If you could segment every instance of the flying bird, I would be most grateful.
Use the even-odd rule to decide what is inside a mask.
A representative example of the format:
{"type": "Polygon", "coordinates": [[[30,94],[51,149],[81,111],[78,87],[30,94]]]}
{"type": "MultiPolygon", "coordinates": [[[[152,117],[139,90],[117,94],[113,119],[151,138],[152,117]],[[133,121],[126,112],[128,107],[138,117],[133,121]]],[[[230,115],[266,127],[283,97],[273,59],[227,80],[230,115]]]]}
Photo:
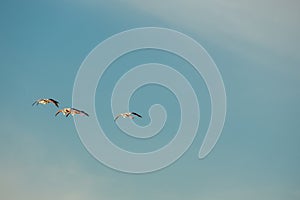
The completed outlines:
{"type": "MultiPolygon", "coordinates": [[[[63,108],[65,109],[58,110],[56,114],[54,115],[56,116],[60,113],[65,114],[63,115],[69,115],[71,110],[71,108],[63,108]]],[[[66,117],[67,117],[68,116],[66,116],[66,117]]]]}
{"type": "Polygon", "coordinates": [[[73,116],[76,114],[82,115],[89,116],[85,111],[83,111],[73,108],[63,108],[65,109],[58,110],[58,111],[55,115],[56,117],[59,113],[63,113],[67,118],[70,114],[73,116]]]}
{"type": "Polygon", "coordinates": [[[40,99],[35,101],[32,105],[33,107],[33,105],[44,104],[44,105],[47,104],[52,103],[57,107],[59,107],[59,102],[55,100],[50,98],[51,99],[40,99]]]}
{"type": "Polygon", "coordinates": [[[143,117],[137,113],[133,112],[128,112],[126,113],[121,113],[116,116],[114,120],[115,121],[120,117],[133,119],[135,117],[133,115],[137,116],[141,118],[143,117]]]}

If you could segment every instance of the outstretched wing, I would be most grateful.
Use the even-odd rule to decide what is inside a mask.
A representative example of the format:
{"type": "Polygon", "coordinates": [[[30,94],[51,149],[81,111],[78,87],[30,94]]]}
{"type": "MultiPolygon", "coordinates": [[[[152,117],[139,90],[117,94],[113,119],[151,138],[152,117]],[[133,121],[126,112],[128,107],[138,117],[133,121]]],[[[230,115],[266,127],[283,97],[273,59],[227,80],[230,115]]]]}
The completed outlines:
{"type": "Polygon", "coordinates": [[[143,117],[137,113],[133,112],[130,113],[134,115],[135,115],[141,118],[143,117]]]}
{"type": "Polygon", "coordinates": [[[58,110],[58,112],[54,115],[57,116],[61,111],[62,113],[62,110],[58,110]]]}
{"type": "Polygon", "coordinates": [[[122,115],[120,114],[116,116],[114,120],[115,121],[122,115]]]}
{"type": "Polygon", "coordinates": [[[75,114],[86,115],[84,116],[89,116],[89,114],[84,111],[73,108],[71,108],[71,113],[75,114]]]}
{"type": "Polygon", "coordinates": [[[36,103],[37,106],[38,102],[39,101],[35,101],[35,103],[34,101],[32,105],[33,107],[36,103]]]}
{"type": "Polygon", "coordinates": [[[59,102],[55,100],[50,98],[49,101],[53,103],[56,107],[59,107],[59,102]]]}
{"type": "Polygon", "coordinates": [[[69,110],[75,114],[81,114],[79,113],[83,112],[75,108],[72,108],[69,110]]]}
{"type": "Polygon", "coordinates": [[[84,115],[89,116],[89,114],[84,111],[80,111],[80,113],[84,115]]]}
{"type": "Polygon", "coordinates": [[[42,99],[39,99],[37,100],[34,102],[33,102],[32,106],[36,105],[34,104],[38,105],[40,100],[42,99]]]}

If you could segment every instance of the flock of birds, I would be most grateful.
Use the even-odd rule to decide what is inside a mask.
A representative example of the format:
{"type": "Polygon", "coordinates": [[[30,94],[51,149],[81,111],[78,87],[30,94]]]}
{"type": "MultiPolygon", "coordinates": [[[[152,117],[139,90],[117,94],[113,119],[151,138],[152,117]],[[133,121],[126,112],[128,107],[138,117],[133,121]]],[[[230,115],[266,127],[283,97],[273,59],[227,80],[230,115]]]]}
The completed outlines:
{"type": "MultiPolygon", "coordinates": [[[[71,114],[73,116],[77,114],[80,115],[89,116],[89,114],[84,111],[73,108],[65,108],[58,110],[56,114],[54,115],[56,116],[60,113],[61,113],[67,117],[71,114]]],[[[43,98],[35,101],[32,105],[32,106],[42,104],[47,104],[51,103],[55,105],[55,106],[59,108],[59,102],[56,100],[50,98],[48,99],[43,98]]],[[[117,115],[114,119],[115,122],[119,117],[120,117],[133,119],[135,115],[136,116],[141,118],[143,117],[139,114],[135,112],[128,112],[124,113],[121,113],[117,115]]]]}

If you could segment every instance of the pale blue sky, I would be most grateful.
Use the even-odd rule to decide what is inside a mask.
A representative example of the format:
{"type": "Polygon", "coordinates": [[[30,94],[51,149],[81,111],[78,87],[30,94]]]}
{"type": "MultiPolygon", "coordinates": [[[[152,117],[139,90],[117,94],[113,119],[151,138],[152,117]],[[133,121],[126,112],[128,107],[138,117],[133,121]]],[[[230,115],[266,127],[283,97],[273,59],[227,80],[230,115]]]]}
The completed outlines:
{"type": "MultiPolygon", "coordinates": [[[[167,199],[178,200],[185,199],[222,200],[256,199],[273,200],[280,199],[296,200],[300,199],[300,127],[299,123],[300,81],[299,37],[300,33],[299,15],[300,5],[297,1],[196,1],[140,1],[120,2],[115,0],[108,2],[92,0],[38,1],[12,1],[1,1],[0,14],[1,35],[0,40],[0,87],[1,91],[0,142],[0,198],[8,200],[24,199],[33,200],[43,199],[47,200],[100,199],[110,200],[125,199],[167,199]],[[192,37],[204,46],[216,63],[223,77],[227,93],[228,109],[226,122],[221,138],[209,156],[199,161],[197,157],[209,119],[209,101],[203,81],[194,77],[191,71],[185,71],[186,75],[200,88],[197,94],[201,99],[202,125],[195,141],[183,157],[169,167],[157,172],[139,175],[126,174],[111,169],[101,164],[88,153],[80,141],[71,118],[53,117],[56,109],[53,105],[34,107],[30,106],[34,100],[41,97],[51,97],[61,101],[62,106],[72,105],[72,91],[76,73],[87,54],[99,43],[112,35],[128,29],[145,26],[156,26],[170,28],[180,31],[192,37]]],[[[176,117],[171,119],[163,135],[156,141],[141,144],[137,141],[128,141],[108,122],[105,127],[117,133],[111,138],[114,142],[125,148],[138,151],[162,146],[171,136],[169,131],[176,128],[176,117]]],[[[157,51],[141,51],[119,60],[114,64],[136,64],[155,60],[155,61],[176,66],[182,62],[171,56],[157,51]]],[[[144,96],[161,91],[161,98],[144,102],[148,104],[158,101],[169,102],[170,113],[178,112],[177,104],[172,95],[160,88],[145,88],[136,95],[136,101],[140,101],[144,96]]],[[[100,82],[97,95],[100,103],[106,99],[109,92],[100,82]]],[[[120,76],[113,69],[105,75],[108,83],[113,81],[112,75],[120,76]]],[[[109,108],[96,105],[100,115],[109,112],[109,108]]],[[[141,123],[147,124],[146,116],[141,123]]],[[[144,109],[139,104],[136,109],[144,109]]]]}

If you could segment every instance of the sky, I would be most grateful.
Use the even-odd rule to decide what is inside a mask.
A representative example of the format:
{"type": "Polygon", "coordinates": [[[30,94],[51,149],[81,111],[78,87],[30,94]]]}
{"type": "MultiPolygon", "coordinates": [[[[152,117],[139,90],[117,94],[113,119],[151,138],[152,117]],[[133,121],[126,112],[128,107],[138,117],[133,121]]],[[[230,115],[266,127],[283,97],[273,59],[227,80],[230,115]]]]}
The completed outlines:
{"type": "MultiPolygon", "coordinates": [[[[85,0],[43,1],[31,0],[25,1],[3,0],[0,7],[0,24],[1,28],[0,47],[0,87],[1,91],[0,142],[0,198],[8,200],[25,199],[60,199],[64,200],[97,199],[113,200],[120,199],[171,199],[235,200],[244,199],[296,200],[300,199],[300,127],[299,123],[300,81],[300,45],[299,2],[294,0],[236,1],[157,0],[149,1],[107,1],[85,0]],[[172,133],[178,128],[178,102],[170,91],[158,86],[146,86],[134,94],[131,106],[144,114],[151,105],[157,103],[163,104],[170,117],[161,133],[155,138],[143,141],[127,137],[113,124],[109,101],[113,84],[124,71],[135,65],[154,61],[172,66],[176,69],[184,66],[184,73],[191,82],[201,102],[201,124],[196,138],[186,153],[171,165],[161,170],[144,174],[133,174],[120,172],[110,168],[99,162],[86,150],[79,137],[72,119],[54,115],[57,110],[53,105],[30,106],[36,99],[45,97],[59,100],[62,107],[72,106],[73,85],[78,71],[86,56],[101,42],[113,35],[129,29],[151,26],[173,29],[190,36],[204,47],[217,65],[224,81],[227,99],[227,115],[222,135],[212,152],[202,160],[198,160],[198,152],[210,119],[209,96],[203,80],[188,70],[188,64],[173,55],[161,51],[147,50],[130,53],[115,61],[99,83],[96,96],[96,111],[103,127],[111,133],[108,137],[116,144],[125,149],[138,152],[153,150],[161,147],[173,137],[172,133]],[[124,66],[123,71],[119,71],[120,65],[124,66]],[[149,98],[158,93],[157,98],[149,98]]],[[[138,124],[147,125],[149,118],[146,113],[138,124]]]]}

